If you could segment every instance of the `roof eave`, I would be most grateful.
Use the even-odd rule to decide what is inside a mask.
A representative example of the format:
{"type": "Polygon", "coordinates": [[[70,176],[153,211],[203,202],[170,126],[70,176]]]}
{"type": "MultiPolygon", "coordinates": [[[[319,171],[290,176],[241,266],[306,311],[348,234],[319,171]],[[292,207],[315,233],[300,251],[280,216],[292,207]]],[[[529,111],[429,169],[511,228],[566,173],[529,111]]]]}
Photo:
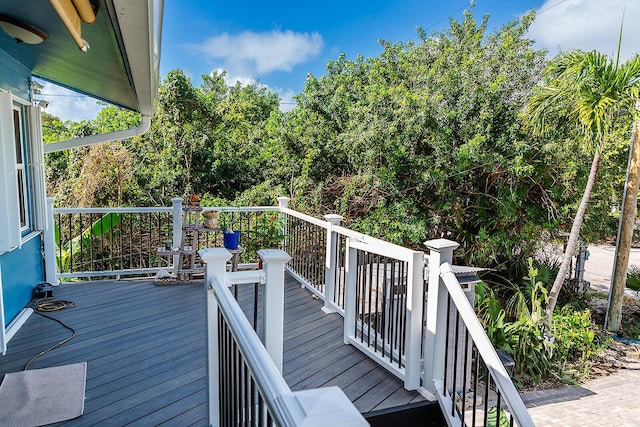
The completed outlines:
{"type": "Polygon", "coordinates": [[[133,2],[126,0],[113,0],[113,5],[120,29],[131,77],[137,100],[138,106],[137,110],[144,116],[151,116],[155,110],[155,104],[159,81],[160,46],[162,23],[163,0],[149,0],[143,3],[147,6],[142,8],[139,1],[133,2]]]}

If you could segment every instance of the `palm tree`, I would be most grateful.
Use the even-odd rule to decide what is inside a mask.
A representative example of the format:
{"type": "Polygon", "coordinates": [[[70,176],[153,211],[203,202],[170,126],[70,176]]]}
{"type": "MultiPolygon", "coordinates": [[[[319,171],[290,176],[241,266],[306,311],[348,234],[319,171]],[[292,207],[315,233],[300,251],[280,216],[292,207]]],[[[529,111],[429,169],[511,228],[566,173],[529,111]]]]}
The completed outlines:
{"type": "Polygon", "coordinates": [[[576,212],[560,268],[549,294],[549,300],[546,310],[548,326],[550,326],[560,290],[566,277],[577,245],[584,216],[596,179],[601,154],[605,147],[606,137],[610,130],[616,114],[624,108],[632,112],[640,83],[640,57],[636,56],[623,64],[610,60],[608,56],[595,51],[587,52],[576,50],[561,53],[552,60],[545,71],[545,82],[531,97],[525,111],[526,116],[537,132],[545,132],[551,119],[563,113],[569,115],[569,119],[579,125],[582,136],[584,149],[593,154],[590,172],[580,204],[576,212]]]}

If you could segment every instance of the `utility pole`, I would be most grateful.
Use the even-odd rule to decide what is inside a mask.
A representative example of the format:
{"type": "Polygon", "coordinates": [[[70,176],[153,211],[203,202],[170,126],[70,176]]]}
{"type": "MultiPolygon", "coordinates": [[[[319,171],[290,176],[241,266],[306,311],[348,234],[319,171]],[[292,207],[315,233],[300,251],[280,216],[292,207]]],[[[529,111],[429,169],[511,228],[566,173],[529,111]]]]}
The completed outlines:
{"type": "Polygon", "coordinates": [[[622,318],[622,311],[627,271],[635,221],[637,213],[637,200],[640,183],[640,121],[637,117],[637,113],[640,109],[640,100],[636,100],[634,118],[627,172],[627,176],[624,190],[623,201],[618,231],[614,261],[614,268],[611,280],[611,285],[604,327],[608,330],[616,332],[620,329],[622,318]]]}

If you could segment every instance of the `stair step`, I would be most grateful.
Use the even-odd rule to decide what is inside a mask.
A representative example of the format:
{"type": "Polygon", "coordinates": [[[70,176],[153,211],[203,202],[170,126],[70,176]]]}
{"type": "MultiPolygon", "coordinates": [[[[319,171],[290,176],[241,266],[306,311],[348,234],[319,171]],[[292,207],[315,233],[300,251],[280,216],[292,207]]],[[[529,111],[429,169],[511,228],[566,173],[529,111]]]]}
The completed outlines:
{"type": "Polygon", "coordinates": [[[446,427],[447,425],[438,403],[426,401],[371,412],[363,414],[366,420],[370,423],[371,427],[419,427],[423,427],[427,426],[432,427],[446,427]]]}

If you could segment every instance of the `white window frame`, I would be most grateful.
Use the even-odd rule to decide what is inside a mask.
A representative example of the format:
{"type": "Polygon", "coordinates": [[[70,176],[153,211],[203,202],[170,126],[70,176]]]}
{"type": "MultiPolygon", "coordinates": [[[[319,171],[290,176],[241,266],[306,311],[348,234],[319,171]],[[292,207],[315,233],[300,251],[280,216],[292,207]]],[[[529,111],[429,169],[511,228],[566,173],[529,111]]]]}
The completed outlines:
{"type": "Polygon", "coordinates": [[[20,229],[21,234],[29,229],[31,225],[30,220],[30,195],[28,191],[29,186],[28,182],[30,178],[27,172],[27,162],[28,154],[26,137],[25,114],[24,107],[14,102],[12,108],[12,113],[14,129],[15,157],[16,183],[16,187],[18,191],[18,206],[20,229]]]}
{"type": "Polygon", "coordinates": [[[22,243],[20,221],[20,215],[18,207],[19,202],[16,166],[14,121],[13,116],[13,95],[9,92],[0,92],[0,154],[0,208],[0,218],[6,218],[5,222],[0,220],[0,253],[9,251],[21,247],[22,243]]]}

